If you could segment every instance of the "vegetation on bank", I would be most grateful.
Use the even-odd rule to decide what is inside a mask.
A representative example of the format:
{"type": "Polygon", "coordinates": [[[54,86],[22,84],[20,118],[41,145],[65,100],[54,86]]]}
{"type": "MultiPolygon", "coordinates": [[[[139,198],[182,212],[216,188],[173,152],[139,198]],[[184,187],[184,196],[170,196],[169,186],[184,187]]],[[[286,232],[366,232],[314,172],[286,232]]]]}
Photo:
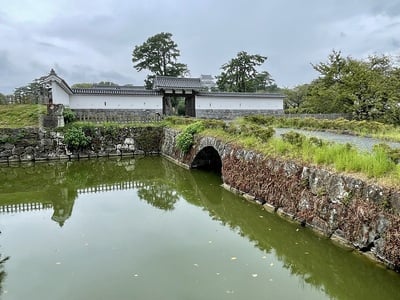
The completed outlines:
{"type": "Polygon", "coordinates": [[[0,105],[0,128],[12,128],[35,127],[39,127],[40,123],[40,117],[46,114],[47,107],[43,105],[31,104],[21,104],[17,105],[0,105]]]}
{"type": "MultiPolygon", "coordinates": [[[[122,128],[141,127],[153,126],[158,127],[168,126],[182,130],[177,139],[177,145],[184,153],[189,151],[193,143],[195,134],[215,136],[228,142],[235,143],[248,149],[253,149],[270,156],[285,157],[307,163],[324,166],[341,172],[356,173],[365,177],[378,180],[382,183],[400,186],[400,150],[391,148],[385,144],[379,145],[371,152],[363,152],[353,147],[349,144],[336,144],[312,137],[308,138],[303,135],[293,132],[286,133],[282,139],[273,137],[274,133],[273,127],[283,127],[322,130],[333,130],[338,132],[358,135],[379,137],[389,140],[400,141],[400,129],[395,126],[372,121],[351,121],[343,119],[329,120],[321,120],[310,118],[289,118],[251,115],[228,123],[220,120],[202,120],[189,118],[169,117],[162,122],[152,123],[139,123],[125,124],[108,122],[100,124],[85,122],[74,122],[73,113],[67,110],[65,116],[67,125],[59,130],[63,132],[66,144],[72,149],[83,149],[89,146],[91,142],[91,136],[95,129],[112,135],[122,128]]],[[[0,127],[7,128],[35,127],[39,126],[39,117],[45,113],[46,107],[42,105],[8,105],[0,107],[1,118],[0,127]]]]}
{"type": "Polygon", "coordinates": [[[102,134],[114,136],[120,129],[127,128],[152,127],[163,127],[164,123],[160,122],[148,123],[139,122],[135,123],[125,123],[107,122],[99,124],[90,122],[71,122],[73,123],[68,123],[65,127],[57,129],[64,133],[64,141],[67,146],[72,150],[77,150],[84,149],[90,146],[95,130],[99,130],[102,134]]]}
{"type": "Polygon", "coordinates": [[[349,120],[341,118],[332,120],[324,119],[318,119],[309,117],[305,118],[298,117],[292,118],[273,116],[252,115],[244,118],[246,121],[265,126],[269,126],[281,128],[287,128],[322,131],[328,131],[352,135],[373,137],[390,141],[395,141],[400,142],[400,127],[391,124],[387,124],[375,121],[364,121],[349,120]]]}
{"type": "MultiPolygon", "coordinates": [[[[356,174],[361,177],[376,180],[385,185],[396,186],[400,186],[400,165],[398,165],[400,157],[400,150],[390,148],[387,144],[382,144],[375,146],[373,152],[364,152],[359,150],[348,144],[337,144],[313,137],[308,138],[304,135],[292,131],[287,133],[281,138],[273,137],[274,131],[270,124],[266,123],[256,122],[251,118],[244,118],[228,123],[222,121],[208,120],[204,120],[169,118],[166,125],[180,129],[183,133],[187,127],[196,122],[198,128],[205,128],[201,131],[197,131],[198,134],[212,136],[219,138],[227,142],[234,143],[243,147],[257,151],[268,156],[289,158],[300,162],[322,166],[341,172],[356,174]],[[203,125],[198,125],[200,121],[203,125]]],[[[190,148],[180,149],[186,153],[190,148]]]]}

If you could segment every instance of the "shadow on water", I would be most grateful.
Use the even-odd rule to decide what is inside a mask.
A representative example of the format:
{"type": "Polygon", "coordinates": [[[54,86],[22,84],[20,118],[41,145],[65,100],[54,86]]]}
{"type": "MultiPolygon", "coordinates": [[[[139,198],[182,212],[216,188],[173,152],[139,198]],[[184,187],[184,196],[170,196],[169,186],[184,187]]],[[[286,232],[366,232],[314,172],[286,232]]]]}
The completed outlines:
{"type": "MultiPolygon", "coordinates": [[[[378,266],[363,257],[335,245],[330,241],[314,234],[307,229],[299,227],[263,210],[260,206],[245,201],[222,188],[220,175],[200,170],[189,171],[179,167],[168,161],[159,157],[146,157],[141,158],[117,160],[113,159],[49,163],[13,166],[0,168],[0,214],[5,213],[41,209],[54,209],[52,219],[61,227],[72,216],[75,199],[80,194],[132,188],[137,189],[139,198],[152,206],[165,211],[173,210],[179,199],[183,198],[188,202],[205,210],[211,218],[230,228],[253,243],[257,248],[275,255],[291,273],[302,281],[322,290],[333,299],[393,299],[400,296],[400,275],[378,266]]],[[[0,287],[5,275],[0,262],[0,287]]]]}

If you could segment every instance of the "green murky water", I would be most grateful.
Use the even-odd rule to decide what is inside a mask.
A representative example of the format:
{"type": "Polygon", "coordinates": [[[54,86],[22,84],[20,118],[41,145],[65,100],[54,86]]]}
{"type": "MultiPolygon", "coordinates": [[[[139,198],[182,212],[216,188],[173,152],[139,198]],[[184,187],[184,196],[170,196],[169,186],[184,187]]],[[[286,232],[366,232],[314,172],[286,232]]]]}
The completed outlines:
{"type": "Polygon", "coordinates": [[[220,187],[221,180],[217,175],[200,171],[187,171],[159,157],[146,158],[79,161],[0,167],[0,254],[10,257],[0,268],[6,275],[0,277],[1,299],[221,299],[400,299],[400,275],[374,264],[362,256],[343,249],[297,225],[289,223],[234,195],[220,187]]]}

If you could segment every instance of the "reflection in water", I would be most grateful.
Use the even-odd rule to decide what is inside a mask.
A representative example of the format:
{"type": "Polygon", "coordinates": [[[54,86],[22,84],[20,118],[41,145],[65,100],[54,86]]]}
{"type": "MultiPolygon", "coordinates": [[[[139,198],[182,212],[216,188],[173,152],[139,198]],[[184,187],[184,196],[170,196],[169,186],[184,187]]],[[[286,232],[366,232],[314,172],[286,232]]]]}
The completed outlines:
{"type": "Polygon", "coordinates": [[[3,284],[2,286],[4,279],[5,281],[6,273],[4,269],[4,263],[10,258],[8,257],[3,258],[1,254],[0,253],[0,295],[2,294],[3,290],[3,284]]]}
{"type": "MultiPolygon", "coordinates": [[[[154,157],[132,159],[79,161],[45,164],[23,165],[17,168],[10,167],[0,168],[0,214],[4,213],[30,210],[53,209],[52,219],[62,226],[72,217],[75,199],[81,194],[93,194],[121,190],[135,190],[140,199],[157,208],[172,212],[180,199],[184,199],[191,204],[207,211],[211,218],[227,226],[250,241],[258,248],[266,253],[273,253],[286,269],[304,284],[308,283],[335,299],[356,299],[391,298],[398,294],[399,275],[373,265],[338,247],[333,246],[329,240],[315,236],[306,229],[300,228],[264,211],[258,206],[251,204],[220,187],[221,179],[215,174],[197,170],[189,171],[176,166],[165,159],[154,157]]],[[[5,274],[0,263],[0,287],[5,274]]]]}
{"type": "Polygon", "coordinates": [[[0,184],[0,213],[15,213],[28,211],[53,209],[52,220],[58,223],[61,228],[67,219],[71,217],[75,200],[81,193],[94,193],[130,189],[134,188],[138,190],[139,197],[155,207],[165,210],[172,210],[178,198],[177,193],[172,190],[163,173],[158,170],[159,176],[155,175],[154,171],[135,173],[135,163],[140,160],[140,167],[145,169],[150,159],[133,159],[129,160],[95,160],[80,162],[65,162],[45,164],[21,165],[19,172],[17,168],[0,168],[0,179],[3,174],[4,179],[0,184]],[[110,172],[110,168],[116,169],[110,172]]]}
{"type": "Polygon", "coordinates": [[[161,183],[157,182],[149,185],[144,185],[138,189],[138,195],[140,199],[144,200],[148,203],[154,207],[164,210],[168,211],[169,210],[173,210],[175,204],[179,198],[177,193],[173,190],[171,188],[167,183],[161,183]]]}

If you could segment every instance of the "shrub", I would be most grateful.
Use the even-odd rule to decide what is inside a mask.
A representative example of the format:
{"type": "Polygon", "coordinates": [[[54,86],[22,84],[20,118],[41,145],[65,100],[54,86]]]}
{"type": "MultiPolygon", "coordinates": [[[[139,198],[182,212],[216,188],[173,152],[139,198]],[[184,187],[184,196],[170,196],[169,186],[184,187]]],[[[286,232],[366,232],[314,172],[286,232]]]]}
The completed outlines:
{"type": "MultiPolygon", "coordinates": [[[[239,135],[243,137],[252,137],[256,138],[259,142],[265,143],[266,142],[275,134],[275,130],[271,127],[267,127],[258,125],[255,123],[246,123],[246,119],[245,119],[245,123],[230,123],[228,127],[227,125],[225,129],[228,133],[235,135],[239,135]]],[[[251,117],[247,117],[245,118],[250,118],[251,117]]]]}
{"type": "Polygon", "coordinates": [[[275,134],[275,130],[271,127],[266,127],[262,128],[262,127],[253,131],[252,134],[253,135],[261,142],[265,143],[266,142],[275,134]]]}
{"type": "Polygon", "coordinates": [[[203,124],[205,128],[212,129],[226,129],[227,127],[227,126],[226,122],[222,120],[210,119],[204,119],[206,120],[202,120],[202,124],[203,124]]]}
{"type": "Polygon", "coordinates": [[[120,125],[116,123],[106,122],[103,125],[102,129],[105,135],[115,136],[117,134],[119,126],[120,125]]]}
{"type": "Polygon", "coordinates": [[[269,126],[273,124],[275,120],[275,117],[271,116],[255,115],[249,115],[244,117],[244,120],[248,122],[260,125],[265,125],[269,126]]]}
{"type": "Polygon", "coordinates": [[[294,131],[290,131],[282,135],[282,139],[286,142],[298,147],[302,146],[304,139],[305,141],[305,137],[304,135],[294,131]]]}
{"type": "Polygon", "coordinates": [[[74,120],[75,122],[76,117],[75,113],[69,108],[65,108],[63,112],[63,115],[65,124],[72,123],[74,120]]]}
{"type": "Polygon", "coordinates": [[[198,121],[189,125],[177,136],[176,140],[176,144],[179,149],[184,153],[187,153],[192,145],[193,144],[194,134],[198,133],[204,130],[204,126],[202,122],[198,121]]]}
{"type": "Polygon", "coordinates": [[[184,153],[187,153],[192,145],[193,143],[193,135],[188,132],[184,131],[185,132],[181,132],[177,137],[176,143],[178,148],[184,153]]]}
{"type": "Polygon", "coordinates": [[[313,145],[317,147],[322,147],[323,143],[323,140],[319,138],[315,137],[311,137],[309,138],[309,142],[312,146],[313,145]]]}
{"type": "Polygon", "coordinates": [[[64,135],[64,141],[70,149],[72,149],[76,150],[84,148],[89,145],[91,141],[90,137],[86,136],[82,128],[78,127],[72,127],[68,128],[64,135]]]}

